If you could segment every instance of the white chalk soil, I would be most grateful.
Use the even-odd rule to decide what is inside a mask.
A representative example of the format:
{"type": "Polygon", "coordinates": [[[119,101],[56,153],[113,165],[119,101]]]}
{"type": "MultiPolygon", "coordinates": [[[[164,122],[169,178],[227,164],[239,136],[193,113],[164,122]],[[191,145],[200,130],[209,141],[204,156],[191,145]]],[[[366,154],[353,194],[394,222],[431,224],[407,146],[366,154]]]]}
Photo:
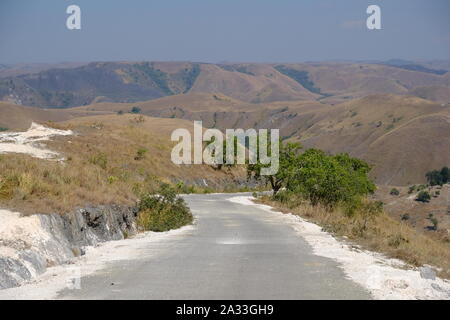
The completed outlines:
{"type": "Polygon", "coordinates": [[[47,148],[45,146],[42,142],[50,140],[51,137],[73,135],[72,130],[60,130],[46,127],[36,123],[32,123],[30,128],[24,132],[10,132],[0,133],[0,154],[5,153],[15,153],[26,154],[36,158],[45,159],[52,159],[61,160],[58,153],[47,148]]]}
{"type": "MultiPolygon", "coordinates": [[[[39,275],[35,274],[32,279],[18,287],[0,290],[0,300],[45,300],[56,299],[59,292],[65,289],[77,289],[82,286],[81,279],[103,269],[109,264],[115,261],[120,261],[148,259],[148,255],[143,254],[153,244],[182,236],[192,230],[193,226],[187,226],[182,228],[165,232],[149,232],[138,234],[135,238],[99,243],[98,245],[85,247],[85,255],[73,259],[67,263],[48,268],[45,272],[39,275]]],[[[37,246],[51,240],[52,235],[42,228],[39,218],[35,215],[23,217],[16,213],[5,210],[0,210],[0,257],[6,257],[17,258],[20,251],[1,244],[2,243],[25,243],[29,246],[37,246]]],[[[55,253],[50,251],[47,259],[55,259],[55,253]]]]}
{"type": "MultiPolygon", "coordinates": [[[[273,214],[274,218],[293,227],[300,237],[304,238],[311,246],[314,254],[335,260],[342,269],[347,277],[367,289],[375,299],[450,299],[450,282],[430,275],[408,266],[398,260],[387,258],[380,254],[363,250],[355,246],[337,239],[322,230],[320,226],[309,222],[298,216],[274,211],[270,206],[255,204],[250,196],[229,197],[229,201],[250,206],[256,206],[273,214]]],[[[93,247],[86,247],[86,255],[73,259],[68,263],[49,268],[42,274],[18,287],[0,290],[0,299],[52,299],[59,298],[58,294],[65,289],[76,289],[81,286],[81,279],[104,270],[114,261],[147,260],[151,256],[159,254],[158,250],[163,250],[164,246],[154,245],[165,243],[172,240],[183,238],[195,230],[195,225],[167,232],[157,233],[150,232],[138,235],[131,239],[105,242],[93,247]],[[155,250],[147,250],[150,246],[155,250]]],[[[38,246],[41,242],[51,241],[51,234],[42,229],[39,221],[35,216],[23,217],[16,213],[0,209],[0,239],[6,243],[26,243],[38,246]]],[[[0,256],[13,257],[18,251],[2,246],[0,240],[0,256]]]]}
{"type": "Polygon", "coordinates": [[[375,299],[389,300],[393,299],[398,300],[450,299],[450,281],[438,278],[432,275],[424,278],[423,269],[421,274],[420,270],[415,269],[396,259],[390,259],[380,254],[360,249],[356,246],[338,240],[328,233],[324,232],[320,226],[309,222],[296,215],[274,211],[271,206],[253,203],[252,197],[244,196],[230,198],[230,201],[246,205],[255,206],[271,212],[291,225],[312,247],[314,254],[324,257],[333,259],[339,263],[347,277],[366,288],[375,299]]]}

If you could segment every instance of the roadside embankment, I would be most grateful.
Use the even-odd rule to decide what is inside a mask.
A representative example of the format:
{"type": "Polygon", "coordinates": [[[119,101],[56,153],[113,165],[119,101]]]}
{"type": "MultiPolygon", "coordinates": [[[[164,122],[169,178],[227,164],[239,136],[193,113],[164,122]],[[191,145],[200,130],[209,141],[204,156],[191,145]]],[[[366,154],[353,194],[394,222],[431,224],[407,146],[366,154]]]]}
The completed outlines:
{"type": "Polygon", "coordinates": [[[55,214],[47,215],[37,214],[22,217],[19,213],[0,209],[0,289],[18,286],[44,272],[48,267],[72,262],[74,258],[84,254],[84,246],[95,246],[99,243],[111,240],[118,240],[123,239],[137,232],[136,222],[137,208],[111,205],[88,208],[82,208],[63,216],[55,214]]]}

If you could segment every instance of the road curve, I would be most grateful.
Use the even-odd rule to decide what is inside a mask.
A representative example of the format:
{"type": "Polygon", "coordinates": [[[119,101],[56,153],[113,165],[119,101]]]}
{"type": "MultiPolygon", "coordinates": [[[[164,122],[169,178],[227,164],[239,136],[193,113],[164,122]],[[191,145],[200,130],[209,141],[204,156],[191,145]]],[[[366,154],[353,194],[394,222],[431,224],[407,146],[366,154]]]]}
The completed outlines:
{"type": "Polygon", "coordinates": [[[154,252],[144,259],[111,262],[102,271],[83,278],[81,289],[75,290],[66,289],[60,292],[58,298],[63,299],[370,299],[369,293],[357,284],[346,278],[335,261],[314,255],[311,248],[295,231],[291,226],[279,219],[274,219],[274,215],[257,207],[243,205],[229,201],[233,194],[215,194],[211,195],[190,195],[185,198],[196,218],[194,230],[152,245],[145,249],[154,252]]]}

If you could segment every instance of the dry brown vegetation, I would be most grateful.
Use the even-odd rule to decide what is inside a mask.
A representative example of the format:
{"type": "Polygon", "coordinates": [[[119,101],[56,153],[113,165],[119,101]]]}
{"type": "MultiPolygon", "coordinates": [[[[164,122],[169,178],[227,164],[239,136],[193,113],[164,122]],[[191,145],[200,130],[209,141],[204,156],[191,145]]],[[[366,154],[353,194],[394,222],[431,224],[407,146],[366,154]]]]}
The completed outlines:
{"type": "Polygon", "coordinates": [[[240,101],[222,94],[200,93],[189,93],[136,103],[100,103],[69,109],[43,111],[14,105],[15,114],[26,117],[18,123],[11,113],[12,104],[8,108],[0,106],[0,127],[15,128],[18,124],[23,129],[24,123],[28,126],[32,119],[37,120],[52,116],[51,120],[81,119],[86,116],[115,115],[120,111],[126,114],[134,107],[139,107],[143,115],[169,119],[202,120],[204,127],[229,128],[279,128],[282,137],[289,140],[299,141],[306,147],[318,148],[332,153],[347,152],[352,156],[364,159],[374,167],[371,174],[373,179],[380,185],[407,185],[425,182],[425,173],[433,169],[450,164],[450,106],[436,103],[416,97],[379,94],[353,100],[333,106],[328,104],[315,101],[297,101],[257,104],[240,101]],[[43,112],[38,114],[32,111],[43,112]]]}
{"type": "Polygon", "coordinates": [[[444,241],[450,244],[450,184],[446,184],[442,186],[434,186],[418,185],[405,187],[395,186],[380,186],[374,194],[374,198],[383,202],[385,211],[397,221],[402,221],[418,231],[424,233],[433,238],[444,241]],[[415,200],[421,190],[427,191],[431,196],[430,201],[426,203],[415,200]],[[399,191],[399,195],[390,193],[394,188],[399,191]],[[433,223],[433,219],[437,223],[435,227],[433,223]]]}
{"type": "Polygon", "coordinates": [[[177,166],[170,161],[170,154],[173,144],[170,140],[170,134],[173,129],[181,127],[191,129],[192,123],[187,121],[172,119],[156,119],[138,115],[111,115],[75,119],[67,122],[49,125],[62,129],[70,129],[77,133],[73,136],[61,137],[47,143],[50,148],[61,153],[67,159],[61,162],[42,160],[22,155],[6,154],[0,156],[0,204],[4,207],[13,208],[25,213],[48,213],[55,212],[62,213],[70,211],[79,206],[106,204],[134,204],[141,193],[146,192],[157,186],[160,180],[175,184],[183,180],[186,185],[179,185],[181,192],[195,191],[206,192],[213,189],[225,191],[236,187],[235,181],[245,179],[245,170],[241,168],[215,170],[208,166],[177,166]],[[198,186],[188,188],[189,184],[198,186]],[[207,180],[208,186],[204,185],[207,180]]]}
{"type": "Polygon", "coordinates": [[[45,110],[32,107],[27,107],[21,106],[14,104],[0,101],[0,127],[16,130],[24,130],[29,128],[32,121],[58,121],[70,119],[70,114],[56,110],[45,110]]]}
{"type": "Polygon", "coordinates": [[[331,212],[320,206],[313,206],[302,200],[290,201],[284,204],[273,200],[267,195],[257,200],[285,212],[289,212],[300,216],[321,226],[325,231],[329,232],[338,237],[347,237],[350,241],[367,249],[383,253],[390,257],[400,259],[414,266],[419,266],[427,264],[437,267],[439,270],[438,274],[442,277],[450,279],[450,247],[448,243],[431,238],[416,231],[405,223],[395,220],[383,212],[376,215],[370,215],[360,212],[352,216],[345,214],[343,210],[337,209],[331,212]]]}
{"type": "Polygon", "coordinates": [[[403,185],[425,182],[425,173],[435,168],[450,164],[450,107],[416,97],[380,94],[353,100],[333,106],[328,104],[312,101],[278,102],[259,104],[244,102],[218,94],[190,93],[189,94],[172,96],[134,104],[103,103],[71,109],[72,113],[84,114],[116,112],[120,110],[127,112],[135,105],[139,106],[144,114],[155,117],[184,119],[189,120],[203,120],[204,127],[229,128],[278,128],[284,138],[301,142],[306,147],[318,148],[332,153],[347,152],[351,155],[365,160],[374,166],[372,176],[378,184],[403,185]]]}

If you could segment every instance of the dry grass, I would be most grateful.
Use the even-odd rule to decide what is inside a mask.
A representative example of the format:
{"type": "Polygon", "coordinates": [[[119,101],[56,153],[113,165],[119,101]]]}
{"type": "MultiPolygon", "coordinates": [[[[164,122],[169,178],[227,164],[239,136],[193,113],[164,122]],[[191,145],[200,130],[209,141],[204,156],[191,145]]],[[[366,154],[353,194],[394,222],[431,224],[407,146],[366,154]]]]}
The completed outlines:
{"type": "Polygon", "coordinates": [[[284,212],[290,212],[300,216],[323,227],[324,231],[329,232],[337,236],[345,236],[351,241],[367,249],[383,253],[389,257],[396,258],[415,266],[420,266],[426,264],[434,266],[439,269],[439,276],[450,279],[450,248],[449,244],[438,240],[429,238],[425,235],[418,232],[404,223],[395,220],[383,212],[370,218],[362,214],[356,214],[353,216],[348,216],[342,210],[336,209],[332,213],[319,206],[312,206],[308,203],[282,204],[266,196],[259,199],[262,203],[270,205],[284,212]]]}
{"type": "MultiPolygon", "coordinates": [[[[0,206],[18,210],[24,213],[63,213],[68,212],[79,206],[107,204],[133,205],[141,193],[151,191],[162,181],[175,184],[181,180],[186,184],[199,184],[203,179],[208,182],[210,189],[223,190],[236,179],[245,177],[245,171],[237,169],[217,171],[210,167],[201,165],[177,166],[170,161],[170,154],[173,144],[170,140],[170,132],[175,128],[192,126],[192,123],[173,119],[157,119],[127,115],[113,115],[81,118],[61,124],[50,124],[54,127],[74,130],[78,135],[58,138],[47,143],[50,149],[60,152],[67,160],[63,162],[50,161],[32,158],[28,156],[11,154],[0,156],[0,206]]],[[[205,192],[202,187],[194,187],[189,191],[205,192]]]]}

